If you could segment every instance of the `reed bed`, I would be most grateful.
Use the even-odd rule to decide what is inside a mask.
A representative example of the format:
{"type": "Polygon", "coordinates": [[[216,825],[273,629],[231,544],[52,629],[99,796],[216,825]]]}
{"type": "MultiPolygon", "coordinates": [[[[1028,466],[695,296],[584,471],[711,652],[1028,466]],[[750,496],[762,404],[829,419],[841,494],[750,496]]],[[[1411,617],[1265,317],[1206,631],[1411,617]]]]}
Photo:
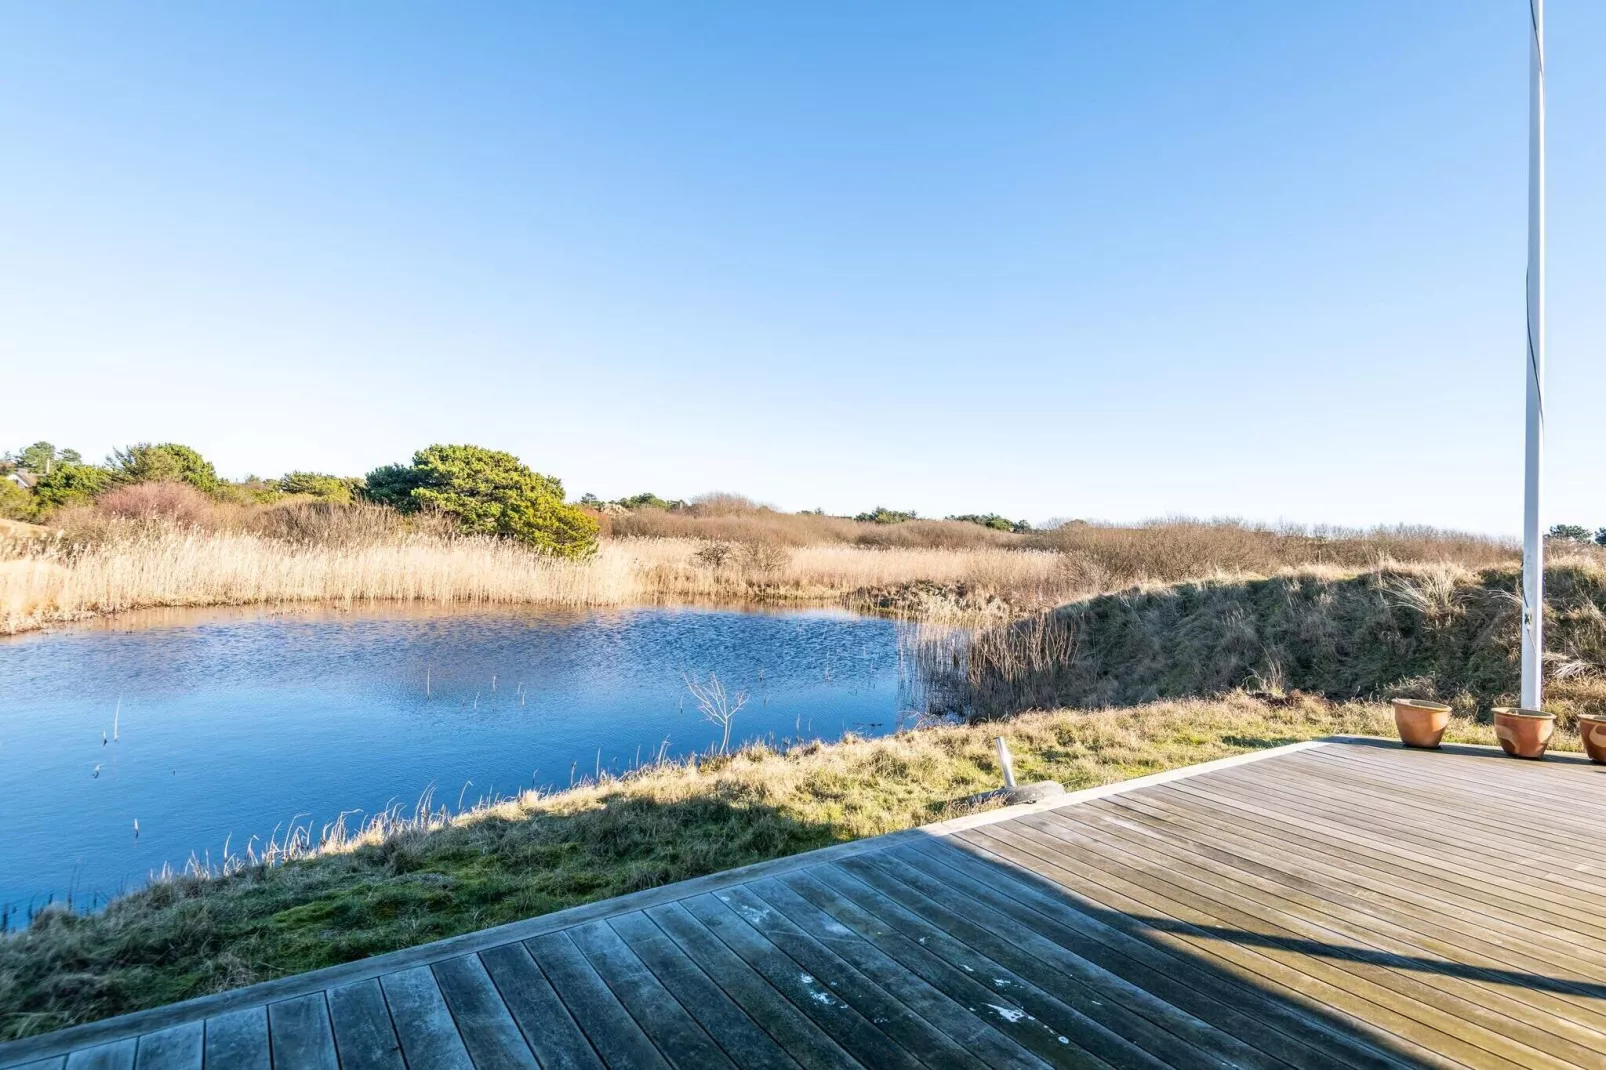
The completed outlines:
{"type": "Polygon", "coordinates": [[[264,507],[211,502],[187,487],[152,485],[135,494],[58,514],[54,531],[0,532],[0,634],[133,609],[262,603],[404,601],[440,605],[540,604],[579,607],[674,601],[840,605],[926,619],[983,624],[1147,583],[1274,576],[1293,568],[1328,569],[1346,575],[1392,563],[1450,562],[1469,569],[1514,564],[1516,548],[1500,540],[1421,529],[1384,529],[1360,532],[1264,529],[1229,521],[1172,520],[1128,527],[1074,523],[1035,536],[1008,534],[961,522],[919,521],[888,525],[807,514],[785,514],[741,504],[716,509],[706,503],[683,513],[648,508],[610,519],[614,532],[587,561],[553,559],[505,541],[460,536],[440,516],[405,517],[378,505],[290,502],[264,507]]]}
{"type": "MultiPolygon", "coordinates": [[[[87,542],[62,538],[13,540],[0,551],[0,631],[11,633],[92,616],[148,608],[309,602],[407,601],[443,605],[539,604],[584,607],[680,600],[874,604],[890,589],[916,584],[942,589],[927,599],[934,608],[959,606],[946,590],[986,589],[994,605],[1040,605],[1075,586],[1060,554],[987,548],[964,550],[827,545],[797,548],[715,543],[691,539],[635,538],[606,540],[590,560],[574,561],[541,556],[506,541],[411,532],[371,541],[297,541],[251,532],[129,522],[111,524],[87,542]]],[[[922,607],[916,599],[890,609],[922,607]]]]}

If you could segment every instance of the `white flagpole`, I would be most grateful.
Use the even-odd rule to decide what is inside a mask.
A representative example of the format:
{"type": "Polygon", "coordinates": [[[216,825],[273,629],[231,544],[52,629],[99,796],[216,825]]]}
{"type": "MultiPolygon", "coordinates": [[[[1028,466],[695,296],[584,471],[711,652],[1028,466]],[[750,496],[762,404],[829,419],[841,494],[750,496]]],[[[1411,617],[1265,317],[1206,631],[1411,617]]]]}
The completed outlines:
{"type": "Polygon", "coordinates": [[[1531,17],[1528,255],[1526,283],[1527,362],[1523,579],[1522,678],[1521,703],[1524,708],[1538,710],[1542,700],[1543,610],[1543,532],[1541,526],[1541,470],[1544,420],[1543,387],[1545,348],[1545,209],[1543,0],[1529,0],[1531,17]]]}

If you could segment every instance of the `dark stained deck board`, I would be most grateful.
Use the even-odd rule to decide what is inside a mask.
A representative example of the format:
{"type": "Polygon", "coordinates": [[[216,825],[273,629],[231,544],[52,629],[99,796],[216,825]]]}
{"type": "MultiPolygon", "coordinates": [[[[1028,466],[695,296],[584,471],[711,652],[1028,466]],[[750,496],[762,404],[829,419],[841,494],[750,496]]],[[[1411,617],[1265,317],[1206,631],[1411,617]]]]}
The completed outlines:
{"type": "Polygon", "coordinates": [[[1248,1043],[1266,1055],[1295,1066],[1317,1063],[1335,1066],[1372,1067],[1387,1065],[1387,1056],[1284,1002],[1268,999],[1260,990],[1200,969],[1192,957],[1168,953],[1166,949],[1139,938],[1129,919],[1097,919],[1065,902],[1062,889],[1044,890],[1011,875],[1007,878],[966,852],[943,851],[935,845],[907,859],[911,865],[993,904],[1020,924],[1040,924],[1058,943],[1174,1005],[1248,1043]]]}
{"type": "Polygon", "coordinates": [[[1064,1067],[1090,1068],[1295,1067],[1606,1067],[1606,836],[1606,770],[1572,757],[1525,764],[1473,747],[1416,753],[1380,741],[1349,740],[1295,747],[866,841],[674,885],[324,971],[0,1047],[0,1067],[142,1070],[375,1070],[400,1067],[589,1070],[607,1068],[1064,1067]],[[1523,832],[1535,810],[1546,820],[1523,832]]]}
{"type": "Polygon", "coordinates": [[[244,1070],[271,1070],[267,1007],[260,1005],[227,1012],[204,1020],[203,1064],[210,1068],[229,1067],[244,1070]]]}
{"type": "Polygon", "coordinates": [[[336,1049],[343,1070],[405,1070],[406,1066],[381,986],[377,978],[332,988],[327,994],[336,1049]]]}
{"type": "Polygon", "coordinates": [[[144,1035],[138,1038],[135,1060],[135,1070],[201,1070],[203,1063],[204,1021],[192,1021],[144,1035]]]}
{"type": "Polygon", "coordinates": [[[637,912],[608,920],[606,924],[638,960],[652,973],[658,983],[679,1002],[736,1066],[780,1070],[800,1070],[800,1064],[715,983],[680,947],[643,913],[637,912]]]}
{"type": "Polygon", "coordinates": [[[431,968],[476,1070],[538,1070],[537,1060],[479,957],[471,954],[440,961],[431,968]]]}
{"type": "Polygon", "coordinates": [[[137,1049],[137,1037],[120,1040],[73,1052],[67,1057],[66,1066],[71,1070],[132,1070],[137,1049]]]}
{"type": "Polygon", "coordinates": [[[269,1037],[274,1070],[340,1070],[327,1004],[327,993],[319,991],[268,1005],[269,1037]]]}

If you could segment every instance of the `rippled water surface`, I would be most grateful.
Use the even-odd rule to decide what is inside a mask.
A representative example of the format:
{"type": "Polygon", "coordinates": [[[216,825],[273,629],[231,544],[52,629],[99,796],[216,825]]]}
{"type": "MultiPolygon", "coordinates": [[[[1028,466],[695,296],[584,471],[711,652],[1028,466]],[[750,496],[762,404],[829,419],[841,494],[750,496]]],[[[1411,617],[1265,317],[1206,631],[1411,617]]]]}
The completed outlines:
{"type": "Polygon", "coordinates": [[[414,610],[208,611],[179,613],[0,641],[0,781],[7,809],[0,831],[0,901],[13,911],[70,894],[78,904],[141,883],[154,868],[261,839],[296,822],[316,829],[345,811],[371,812],[397,801],[410,806],[428,788],[446,805],[530,786],[561,787],[600,768],[620,772],[660,751],[682,756],[717,743],[719,731],[700,717],[682,679],[712,673],[753,696],[736,720],[735,737],[834,737],[892,731],[912,703],[899,669],[897,624],[835,612],[777,613],[650,608],[586,613],[520,611],[430,614],[414,610]]]}

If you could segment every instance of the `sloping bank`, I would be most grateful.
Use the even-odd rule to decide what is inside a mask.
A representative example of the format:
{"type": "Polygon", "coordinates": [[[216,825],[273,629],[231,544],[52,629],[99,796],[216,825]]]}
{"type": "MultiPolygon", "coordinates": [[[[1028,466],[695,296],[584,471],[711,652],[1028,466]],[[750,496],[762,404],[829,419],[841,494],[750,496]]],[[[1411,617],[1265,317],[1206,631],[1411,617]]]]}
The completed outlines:
{"type": "MultiPolygon", "coordinates": [[[[98,916],[46,912],[21,933],[0,939],[0,1039],[14,1038],[417,944],[586,902],[842,841],[898,830],[957,814],[953,801],[1000,783],[990,738],[1007,733],[1023,779],[1053,778],[1072,788],[1090,786],[1332,732],[1390,732],[1388,710],[1376,705],[1327,703],[1307,698],[1271,703],[1238,694],[1219,701],[1170,702],[1123,710],[1027,714],[1007,724],[923,728],[894,737],[798,747],[784,753],[759,746],[692,765],[671,764],[553,795],[525,797],[440,823],[279,866],[251,868],[226,878],[178,877],[116,900],[98,916]]],[[[1489,731],[1462,719],[1451,730],[1457,740],[1491,742],[1489,731]]]]}
{"type": "MultiPolygon", "coordinates": [[[[1407,693],[1446,700],[1469,714],[1516,701],[1519,688],[1520,573],[1511,567],[1472,571],[1453,565],[1384,567],[1358,575],[1307,569],[1267,579],[1224,578],[1126,591],[1071,604],[976,636],[962,656],[951,659],[943,682],[954,705],[991,716],[1020,709],[1125,705],[1167,698],[1218,694],[1241,688],[1277,694],[1297,690],[1339,700],[1407,693]]],[[[1546,572],[1547,704],[1567,722],[1573,713],[1606,708],[1606,567],[1595,557],[1560,560],[1546,572]]]]}

